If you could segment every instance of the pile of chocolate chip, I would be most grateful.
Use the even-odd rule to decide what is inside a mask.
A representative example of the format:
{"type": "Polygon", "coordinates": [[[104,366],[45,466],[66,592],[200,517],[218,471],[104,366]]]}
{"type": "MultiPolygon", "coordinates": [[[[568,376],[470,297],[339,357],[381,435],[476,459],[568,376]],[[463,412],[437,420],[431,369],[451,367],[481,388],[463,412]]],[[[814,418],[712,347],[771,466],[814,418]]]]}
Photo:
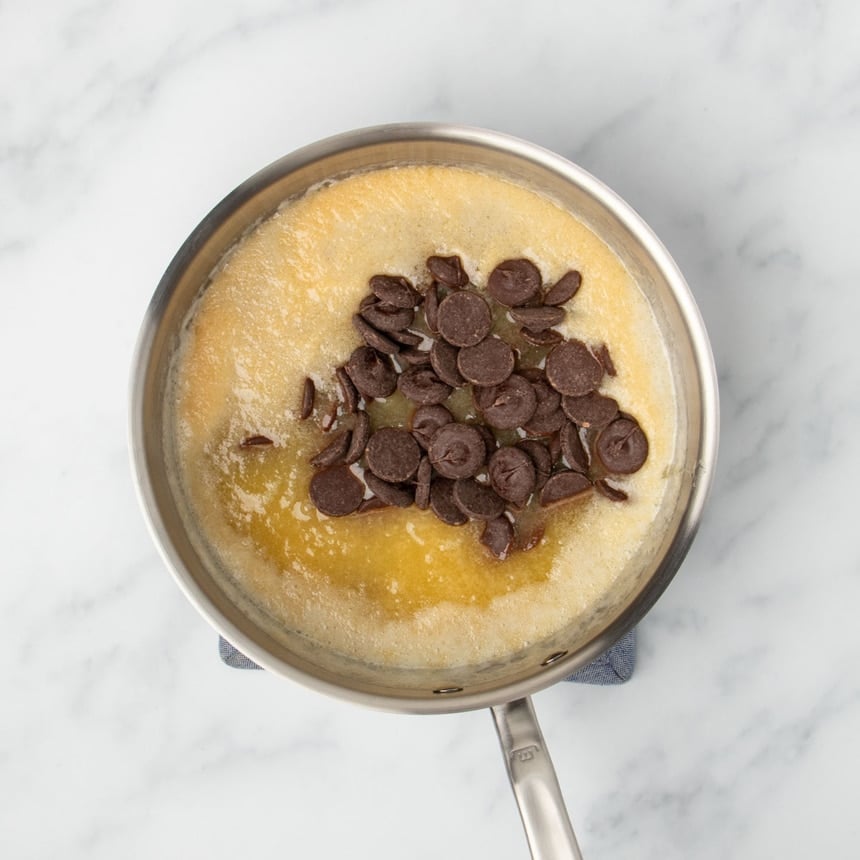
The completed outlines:
{"type": "MultiPolygon", "coordinates": [[[[556,328],[566,317],[563,307],[580,289],[581,275],[572,270],[546,289],[537,266],[527,259],[506,260],[491,272],[485,294],[472,286],[459,256],[428,258],[429,285],[422,293],[404,277],[382,274],[370,278],[370,293],[361,302],[352,322],[364,341],[335,372],[341,396],[335,412],[321,421],[321,428],[332,433],[331,440],[310,462],[317,469],[310,483],[310,498],[321,513],[337,517],[390,506],[428,508],[447,525],[462,525],[472,519],[485,522],[481,541],[496,558],[505,558],[513,547],[531,548],[535,536],[518,535],[518,522],[526,511],[558,505],[596,489],[612,501],[625,502],[627,494],[607,481],[607,476],[632,474],[644,464],[648,451],[647,438],[634,418],[619,411],[617,401],[597,391],[605,375],[616,375],[606,344],[592,350],[580,340],[564,338],[556,328]],[[366,403],[391,396],[397,390],[414,405],[407,427],[371,427],[366,403]],[[445,405],[453,391],[468,385],[478,418],[459,422],[445,405]]],[[[309,418],[315,411],[315,385],[305,380],[300,417],[309,418]]]]}

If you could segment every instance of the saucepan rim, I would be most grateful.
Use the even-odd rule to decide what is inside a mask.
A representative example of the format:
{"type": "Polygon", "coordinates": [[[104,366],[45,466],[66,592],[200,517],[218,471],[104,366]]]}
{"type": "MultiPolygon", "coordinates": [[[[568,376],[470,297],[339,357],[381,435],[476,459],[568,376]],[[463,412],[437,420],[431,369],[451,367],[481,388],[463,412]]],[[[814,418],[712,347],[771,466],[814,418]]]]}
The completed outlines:
{"type": "Polygon", "coordinates": [[[585,170],[557,154],[532,143],[499,132],[466,126],[436,123],[399,123],[348,131],[303,147],[263,168],[234,189],[206,215],[181,246],[162,277],[147,310],[139,336],[132,367],[129,436],[135,483],[144,514],[158,549],[185,596],[219,633],[262,667],[330,695],[383,710],[410,713],[444,713],[487,707],[522,698],[557,682],[604,652],[647,613],[674,577],[695,535],[712,482],[718,446],[719,410],[716,372],[707,333],[694,299],[677,265],[652,229],[622,198],[585,170]],[[385,143],[443,142],[487,148],[543,167],[579,187],[633,234],[670,288],[693,352],[700,396],[697,459],[687,505],[678,522],[675,535],[651,577],[635,599],[591,641],[533,675],[497,686],[493,690],[461,691],[449,696],[390,695],[353,688],[336,680],[308,672],[273,655],[222,614],[183,563],[163,520],[145,451],[145,390],[155,337],[166,304],[196,252],[232,214],[261,191],[301,167],[348,150],[385,143]]]}

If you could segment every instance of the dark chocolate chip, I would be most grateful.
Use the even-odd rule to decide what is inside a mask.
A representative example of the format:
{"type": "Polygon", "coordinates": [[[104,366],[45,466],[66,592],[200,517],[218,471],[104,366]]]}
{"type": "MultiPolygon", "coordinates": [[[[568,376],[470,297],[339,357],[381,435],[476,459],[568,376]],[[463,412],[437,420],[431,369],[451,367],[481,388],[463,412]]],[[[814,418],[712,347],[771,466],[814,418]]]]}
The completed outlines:
{"type": "Polygon", "coordinates": [[[572,470],[583,473],[587,472],[589,464],[587,455],[581,441],[577,425],[567,421],[560,431],[561,450],[565,461],[572,470]]]}
{"type": "Polygon", "coordinates": [[[414,490],[406,484],[388,482],[378,477],[372,471],[365,471],[364,480],[371,492],[388,505],[403,508],[410,507],[414,500],[414,490]]]}
{"type": "Polygon", "coordinates": [[[327,433],[335,426],[338,415],[338,402],[332,401],[329,405],[327,412],[322,418],[320,423],[323,431],[327,433]]]}
{"type": "Polygon", "coordinates": [[[371,293],[367,295],[360,301],[359,306],[359,311],[362,311],[366,308],[374,305],[378,303],[378,297],[371,293]]]}
{"type": "Polygon", "coordinates": [[[596,490],[612,501],[621,502],[628,500],[628,494],[622,489],[612,486],[604,479],[600,479],[595,482],[596,490]]]}
{"type": "Polygon", "coordinates": [[[546,445],[542,442],[538,440],[526,439],[518,443],[517,447],[525,451],[531,459],[535,470],[535,490],[540,490],[544,485],[552,472],[553,460],[546,445]]]}
{"type": "Polygon", "coordinates": [[[379,274],[372,277],[369,283],[372,292],[382,303],[400,308],[413,308],[418,304],[420,297],[418,293],[407,279],[403,277],[379,274]]]}
{"type": "Polygon", "coordinates": [[[487,457],[491,456],[498,446],[497,440],[491,429],[484,424],[480,423],[471,425],[480,433],[484,440],[487,454],[487,457]]]}
{"type": "Polygon", "coordinates": [[[535,414],[535,418],[543,418],[557,411],[561,406],[561,402],[562,396],[546,381],[545,376],[538,379],[530,380],[535,392],[537,403],[535,414]]]}
{"type": "Polygon", "coordinates": [[[387,336],[392,340],[403,346],[412,347],[418,346],[423,340],[422,336],[409,330],[404,330],[400,331],[388,332],[387,336]]]}
{"type": "Polygon", "coordinates": [[[611,377],[615,377],[617,373],[607,345],[603,342],[596,352],[596,356],[603,367],[607,375],[611,377]]]}
{"type": "Polygon", "coordinates": [[[392,394],[397,385],[397,374],[389,358],[366,345],[355,349],[346,365],[346,371],[351,381],[362,395],[366,398],[383,398],[392,394]]]}
{"type": "Polygon", "coordinates": [[[547,441],[547,447],[549,451],[552,462],[554,465],[558,463],[562,456],[562,451],[559,431],[550,435],[547,441]]]}
{"type": "Polygon", "coordinates": [[[455,481],[453,492],[454,503],[469,517],[480,520],[491,520],[502,515],[505,509],[505,502],[495,491],[491,486],[477,481],[473,478],[462,478],[455,481]]]}
{"type": "Polygon", "coordinates": [[[481,542],[495,557],[501,560],[506,558],[513,542],[514,532],[511,522],[504,516],[500,516],[492,520],[487,521],[482,533],[481,542]]]}
{"type": "Polygon", "coordinates": [[[530,332],[539,333],[559,324],[564,320],[565,312],[562,308],[547,306],[514,308],[509,311],[511,318],[517,323],[530,332]]]}
{"type": "Polygon", "coordinates": [[[311,465],[315,467],[326,467],[345,462],[345,457],[350,447],[352,432],[348,430],[341,430],[336,433],[329,444],[310,460],[311,465]]]}
{"type": "Polygon", "coordinates": [[[460,347],[470,347],[479,343],[492,331],[493,323],[490,309],[486,301],[477,293],[470,291],[458,291],[450,294],[440,303],[438,311],[438,328],[441,335],[448,343],[460,347]]]}
{"type": "Polygon", "coordinates": [[[581,275],[578,271],[572,270],[566,273],[553,287],[548,290],[544,297],[543,301],[545,305],[557,306],[563,304],[572,298],[581,286],[582,279],[581,275]]]}
{"type": "Polygon", "coordinates": [[[628,416],[623,416],[613,421],[600,432],[595,445],[596,453],[608,472],[616,474],[630,474],[641,468],[647,458],[649,446],[647,438],[636,420],[628,416]]]}
{"type": "Polygon", "coordinates": [[[300,412],[300,420],[306,419],[312,414],[315,400],[315,386],[313,380],[308,377],[304,379],[300,412]]]}
{"type": "Polygon", "coordinates": [[[313,503],[321,513],[334,517],[345,516],[357,510],[361,504],[365,489],[364,485],[350,470],[348,466],[340,465],[325,469],[314,474],[310,482],[309,494],[313,503]]]}
{"type": "Polygon", "coordinates": [[[348,413],[354,413],[358,407],[359,399],[359,394],[348,373],[345,367],[342,366],[337,368],[335,372],[340,388],[344,411],[348,413]]]}
{"type": "Polygon", "coordinates": [[[354,314],[352,318],[353,325],[358,332],[362,337],[367,345],[382,353],[389,354],[394,354],[399,351],[400,345],[373,327],[359,314],[354,314]]]}
{"type": "Polygon", "coordinates": [[[566,423],[567,419],[559,405],[555,410],[542,415],[535,414],[522,428],[530,435],[535,436],[548,436],[558,431],[566,423]]]}
{"type": "Polygon", "coordinates": [[[351,439],[349,447],[344,456],[344,463],[350,464],[358,461],[362,455],[364,451],[370,436],[370,422],[367,413],[363,411],[357,411],[355,421],[353,426],[351,439]]]}
{"type": "Polygon", "coordinates": [[[535,489],[537,478],[536,471],[533,460],[527,452],[517,447],[504,447],[497,450],[490,459],[488,463],[488,473],[491,485],[502,498],[517,504],[524,504],[535,489]]]}
{"type": "Polygon", "coordinates": [[[391,427],[383,427],[372,434],[365,449],[365,461],[369,470],[383,480],[392,483],[397,483],[409,480],[416,473],[421,457],[421,452],[418,444],[410,433],[403,429],[391,427]]]}
{"type": "Polygon", "coordinates": [[[439,474],[447,478],[458,478],[474,476],[486,460],[486,447],[482,435],[472,426],[453,422],[440,427],[431,437],[428,454],[431,463],[439,474]]]}
{"type": "Polygon", "coordinates": [[[425,321],[430,332],[435,335],[439,334],[438,325],[438,320],[439,296],[437,283],[433,283],[426,291],[423,302],[425,321]]]}
{"type": "Polygon", "coordinates": [[[546,374],[549,382],[559,393],[575,396],[581,396],[597,388],[603,376],[603,368],[584,343],[578,340],[570,340],[559,344],[548,354],[546,361],[546,374]]]}
{"type": "Polygon", "coordinates": [[[273,440],[266,436],[257,434],[247,437],[240,442],[240,448],[258,448],[267,447],[273,445],[273,440]]]}
{"type": "Polygon", "coordinates": [[[569,418],[581,427],[586,428],[600,428],[611,422],[618,415],[618,404],[614,399],[593,391],[585,395],[574,397],[566,395],[562,400],[562,409],[569,418]]]}
{"type": "Polygon", "coordinates": [[[404,330],[409,327],[414,319],[414,311],[411,307],[403,308],[380,302],[361,310],[361,316],[376,329],[383,332],[404,330]]]}
{"type": "Polygon", "coordinates": [[[371,497],[362,501],[355,513],[358,515],[375,512],[381,510],[387,509],[389,505],[381,499],[375,496],[371,496],[371,497]]]}
{"type": "Polygon", "coordinates": [[[564,470],[556,473],[550,477],[540,493],[540,504],[545,507],[582,495],[592,488],[592,484],[586,476],[577,472],[564,470]]]}
{"type": "Polygon", "coordinates": [[[440,380],[433,370],[423,365],[409,367],[398,379],[397,386],[405,397],[414,402],[426,405],[443,403],[453,391],[450,386],[440,380]]]}
{"type": "MultiPolygon", "coordinates": [[[[528,423],[534,414],[537,406],[537,398],[533,384],[518,374],[512,374],[502,383],[492,388],[492,400],[482,411],[484,420],[488,425],[497,429],[514,429],[528,423]]],[[[482,394],[482,401],[486,398],[482,394]]]]}
{"type": "MultiPolygon", "coordinates": [[[[453,387],[459,387],[465,384],[465,380],[460,373],[457,366],[458,348],[443,340],[436,340],[431,347],[430,354],[430,361],[436,373],[442,381],[453,387]]],[[[466,292],[455,295],[468,295],[466,292]]]]}
{"type": "Polygon", "coordinates": [[[426,262],[427,267],[434,279],[445,286],[454,287],[463,287],[469,283],[469,278],[463,267],[462,262],[459,256],[442,257],[438,256],[430,256],[426,262]]]}
{"type": "Polygon", "coordinates": [[[455,503],[453,495],[455,481],[442,477],[433,478],[430,489],[430,498],[429,505],[435,515],[443,522],[450,525],[462,525],[468,522],[468,518],[455,503]]]}
{"type": "Polygon", "coordinates": [[[493,405],[496,386],[490,386],[472,385],[472,398],[475,406],[481,411],[493,405]]]}
{"type": "Polygon", "coordinates": [[[508,307],[516,307],[525,304],[539,292],[541,287],[541,276],[539,270],[531,261],[524,259],[505,260],[490,273],[487,288],[488,292],[497,302],[508,307]]]}
{"type": "Polygon", "coordinates": [[[443,405],[435,404],[433,405],[423,405],[418,407],[412,416],[410,424],[411,432],[422,448],[426,450],[434,433],[441,427],[454,421],[452,414],[443,405]]]}
{"type": "Polygon", "coordinates": [[[421,458],[417,472],[415,491],[415,503],[418,508],[425,511],[429,506],[430,500],[430,491],[432,472],[432,466],[427,456],[421,458]]]}
{"type": "Polygon", "coordinates": [[[489,336],[477,345],[461,349],[458,358],[458,369],[465,379],[476,385],[487,387],[498,385],[508,378],[513,371],[515,363],[515,356],[510,346],[506,342],[495,336],[489,336]]]}
{"type": "Polygon", "coordinates": [[[410,347],[401,350],[398,356],[398,360],[403,364],[411,366],[428,366],[431,362],[429,352],[410,347]]]}
{"type": "Polygon", "coordinates": [[[522,327],[519,332],[522,338],[533,346],[542,347],[554,346],[563,340],[562,334],[554,329],[549,329],[539,332],[532,332],[522,327]]]}

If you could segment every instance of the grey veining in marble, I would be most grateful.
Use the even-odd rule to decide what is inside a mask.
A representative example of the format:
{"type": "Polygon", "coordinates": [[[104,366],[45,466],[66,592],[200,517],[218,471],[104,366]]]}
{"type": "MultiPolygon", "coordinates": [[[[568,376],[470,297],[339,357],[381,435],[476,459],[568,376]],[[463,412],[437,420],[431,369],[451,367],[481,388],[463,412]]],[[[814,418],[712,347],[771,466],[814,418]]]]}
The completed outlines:
{"type": "Polygon", "coordinates": [[[0,404],[0,519],[6,552],[0,600],[5,656],[0,674],[0,856],[6,858],[299,857],[526,857],[526,848],[487,713],[412,719],[354,709],[261,673],[231,673],[219,663],[214,635],[175,589],[147,534],[132,490],[125,439],[127,377],[138,325],[159,276],[185,235],[220,197],[261,166],[298,146],[340,130],[394,120],[442,120],[494,128],[531,139],[578,162],[619,192],[657,231],[686,274],[711,333],[722,390],[722,440],[719,473],[703,528],[680,574],[641,627],[638,674],[623,688],[556,687],[536,697],[536,707],[587,859],[857,857],[860,736],[860,561],[855,494],[860,430],[860,241],[860,12],[851,2],[646,2],[634,4],[475,2],[159,2],[48,0],[39,4],[0,2],[0,404]]]}

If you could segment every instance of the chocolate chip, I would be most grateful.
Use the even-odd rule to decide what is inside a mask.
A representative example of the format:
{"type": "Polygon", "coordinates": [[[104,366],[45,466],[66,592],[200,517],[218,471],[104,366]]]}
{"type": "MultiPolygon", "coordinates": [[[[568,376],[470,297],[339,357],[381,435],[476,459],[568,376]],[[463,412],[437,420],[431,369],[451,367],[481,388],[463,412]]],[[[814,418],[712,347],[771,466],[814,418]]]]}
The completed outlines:
{"type": "Polygon", "coordinates": [[[431,361],[429,352],[408,347],[399,351],[398,359],[401,363],[410,366],[429,366],[431,361]]]}
{"type": "MultiPolygon", "coordinates": [[[[455,388],[464,385],[465,381],[457,367],[458,348],[443,340],[433,341],[430,352],[430,361],[436,373],[443,382],[455,388]]],[[[467,295],[465,292],[457,295],[467,295]]]]}
{"type": "Polygon", "coordinates": [[[348,373],[345,367],[342,366],[337,368],[335,372],[340,388],[344,411],[350,413],[354,413],[358,407],[359,397],[359,393],[352,382],[348,373]]]}
{"type": "Polygon", "coordinates": [[[312,414],[315,400],[315,386],[313,380],[308,377],[304,379],[300,412],[300,420],[306,419],[312,414]]]}
{"type": "Polygon", "coordinates": [[[546,361],[546,374],[549,382],[559,393],[575,396],[584,395],[598,387],[603,375],[603,368],[584,343],[578,340],[570,340],[559,344],[548,354],[546,361]]]}
{"type": "Polygon", "coordinates": [[[342,430],[335,434],[330,443],[310,460],[311,465],[315,467],[325,467],[345,462],[344,458],[350,446],[352,432],[348,430],[342,430]]]}
{"type": "Polygon", "coordinates": [[[592,391],[585,395],[574,397],[566,395],[562,400],[562,409],[569,418],[581,427],[586,428],[599,428],[611,422],[618,413],[618,404],[614,399],[592,391]]]}
{"type": "Polygon", "coordinates": [[[603,367],[607,375],[611,377],[615,377],[617,373],[607,345],[603,342],[596,352],[596,356],[603,367]]]}
{"type": "Polygon", "coordinates": [[[397,483],[409,480],[416,473],[421,457],[421,452],[418,444],[410,433],[403,429],[391,427],[383,427],[372,434],[365,449],[365,461],[369,470],[382,480],[392,483],[397,483]]]}
{"type": "Polygon", "coordinates": [[[443,522],[450,525],[462,525],[468,522],[468,518],[455,503],[453,494],[455,481],[442,477],[436,477],[431,484],[429,505],[434,514],[443,522]]]}
{"type": "Polygon", "coordinates": [[[446,286],[453,287],[463,287],[469,283],[469,278],[463,267],[462,262],[459,256],[442,257],[438,256],[432,256],[427,259],[426,264],[428,269],[436,281],[446,286]]]}
{"type": "Polygon", "coordinates": [[[589,463],[587,455],[580,439],[578,427],[571,422],[566,422],[560,432],[560,441],[562,454],[567,464],[572,470],[583,473],[587,472],[589,463]]]}
{"type": "Polygon", "coordinates": [[[354,314],[352,318],[353,325],[364,340],[366,344],[379,352],[387,354],[396,354],[400,350],[400,345],[385,335],[378,331],[372,326],[359,314],[354,314]]]}
{"type": "Polygon", "coordinates": [[[471,477],[477,473],[486,460],[486,448],[483,436],[473,427],[459,423],[449,423],[439,428],[431,437],[428,454],[431,463],[440,475],[449,478],[471,477]]]}
{"type": "Polygon", "coordinates": [[[371,496],[371,497],[362,501],[355,513],[358,515],[375,512],[381,510],[387,509],[389,505],[381,499],[375,496],[371,496]]]}
{"type": "MultiPolygon", "coordinates": [[[[499,429],[514,429],[528,423],[534,414],[537,406],[537,398],[533,384],[518,374],[512,374],[504,382],[492,388],[492,400],[482,411],[485,422],[492,427],[499,429]]],[[[482,401],[486,398],[482,394],[482,401]]]]}
{"type": "Polygon", "coordinates": [[[371,293],[363,297],[359,304],[359,312],[364,310],[366,308],[374,305],[378,303],[378,299],[375,295],[371,293]]]}
{"type": "Polygon", "coordinates": [[[498,385],[510,376],[514,368],[515,362],[514,354],[511,348],[506,342],[495,336],[489,336],[477,345],[461,349],[458,358],[458,369],[465,379],[476,385],[488,387],[498,385]]]}
{"type": "Polygon", "coordinates": [[[649,446],[647,438],[636,420],[628,416],[623,416],[613,421],[599,433],[595,447],[597,455],[608,472],[616,474],[630,474],[641,468],[647,458],[649,446]]]}
{"type": "Polygon", "coordinates": [[[370,436],[370,422],[367,413],[363,411],[357,412],[355,422],[353,426],[349,447],[344,456],[343,461],[348,465],[358,461],[363,453],[370,436]]]}
{"type": "Polygon", "coordinates": [[[491,312],[487,302],[477,293],[469,291],[452,292],[440,302],[438,313],[438,328],[441,335],[448,343],[460,347],[467,347],[477,345],[491,332],[493,324],[491,312]]]}
{"type": "Polygon", "coordinates": [[[384,398],[392,394],[397,385],[397,375],[390,359],[367,346],[363,346],[355,349],[346,365],[346,372],[358,391],[366,398],[384,398]]]}
{"type": "Polygon", "coordinates": [[[523,427],[527,434],[534,436],[547,436],[556,432],[566,423],[567,419],[559,405],[555,410],[539,416],[536,412],[532,417],[523,427]]]}
{"type": "Polygon", "coordinates": [[[497,450],[490,459],[488,463],[488,473],[490,482],[494,489],[502,498],[517,504],[524,504],[535,488],[537,479],[535,466],[532,459],[527,452],[517,447],[504,447],[497,450]]]}
{"type": "Polygon", "coordinates": [[[413,435],[421,447],[426,450],[434,433],[441,427],[454,421],[452,414],[442,405],[435,404],[433,405],[422,405],[417,408],[411,418],[410,428],[413,435]]]}
{"type": "Polygon", "coordinates": [[[338,414],[338,403],[332,400],[326,413],[321,420],[321,427],[324,432],[329,432],[334,426],[337,420],[338,414]]]}
{"type": "Polygon", "coordinates": [[[240,448],[256,448],[267,447],[273,445],[273,440],[266,436],[257,434],[247,437],[240,442],[240,448]]]}
{"type": "Polygon", "coordinates": [[[530,380],[535,392],[537,403],[535,411],[535,417],[540,418],[545,417],[557,411],[561,406],[562,397],[546,380],[544,375],[541,378],[530,380]]]}
{"type": "Polygon", "coordinates": [[[517,443],[517,447],[526,452],[531,459],[535,470],[535,490],[539,490],[544,486],[552,471],[553,461],[548,449],[545,444],[538,440],[527,439],[517,443]]]}
{"type": "Polygon", "coordinates": [[[380,499],[388,505],[403,508],[410,507],[414,500],[414,490],[407,485],[400,483],[391,483],[383,480],[370,471],[366,471],[364,477],[367,487],[380,499]]]}
{"type": "Polygon", "coordinates": [[[491,429],[484,424],[483,423],[469,425],[472,426],[480,433],[484,440],[486,451],[486,456],[489,457],[497,450],[498,444],[497,440],[491,429]]]}
{"type": "Polygon", "coordinates": [[[563,309],[556,307],[543,306],[543,307],[514,308],[509,311],[511,318],[525,329],[532,333],[540,333],[564,321],[565,313],[563,309]]]}
{"type": "Polygon", "coordinates": [[[555,306],[563,304],[572,298],[581,286],[582,279],[581,275],[578,271],[572,270],[566,273],[553,287],[548,290],[543,300],[544,304],[555,306]]]}
{"type": "Polygon", "coordinates": [[[417,472],[415,491],[415,504],[420,510],[425,510],[429,507],[430,499],[430,491],[432,472],[432,466],[427,456],[421,458],[417,472]]]}
{"type": "Polygon", "coordinates": [[[550,477],[540,493],[540,503],[544,507],[568,500],[583,494],[592,488],[592,484],[586,476],[577,472],[564,470],[556,473],[550,477]]]}
{"type": "Polygon", "coordinates": [[[387,336],[392,340],[403,346],[412,347],[418,346],[422,342],[423,338],[418,334],[409,330],[403,330],[401,331],[388,332],[387,336]]]}
{"type": "Polygon", "coordinates": [[[433,283],[427,290],[424,296],[424,304],[423,302],[425,320],[429,330],[433,335],[438,335],[438,319],[439,297],[437,284],[433,283]]]}
{"type": "Polygon", "coordinates": [[[397,386],[405,397],[414,402],[422,404],[438,404],[444,402],[451,393],[452,388],[440,380],[433,370],[425,366],[413,366],[404,371],[397,381],[397,386]]]}
{"type": "Polygon", "coordinates": [[[622,489],[612,486],[604,479],[600,479],[595,482],[596,489],[604,496],[612,501],[621,502],[628,500],[628,494],[622,489]]]}
{"type": "Polygon", "coordinates": [[[478,410],[482,411],[493,405],[496,386],[490,386],[472,385],[472,398],[474,403],[478,410]]]}
{"type": "Polygon", "coordinates": [[[562,456],[562,451],[560,437],[560,431],[558,431],[549,436],[547,443],[547,447],[553,464],[557,464],[562,456]]]}
{"type": "Polygon", "coordinates": [[[379,274],[371,277],[369,284],[373,293],[382,303],[400,308],[413,308],[418,304],[420,297],[418,293],[407,279],[403,277],[379,274]]]}
{"type": "Polygon", "coordinates": [[[514,532],[511,522],[504,516],[500,516],[492,520],[487,521],[482,533],[481,542],[495,557],[501,560],[506,558],[513,542],[514,532]]]}
{"type": "Polygon", "coordinates": [[[365,489],[363,484],[350,470],[348,466],[340,465],[319,471],[311,478],[309,492],[312,502],[321,513],[334,517],[345,516],[357,510],[361,504],[365,489]]]}
{"type": "Polygon", "coordinates": [[[532,332],[527,329],[523,328],[519,332],[521,337],[527,342],[534,346],[541,347],[545,347],[552,346],[559,343],[563,340],[562,334],[554,329],[549,329],[539,332],[532,332]]]}
{"type": "Polygon", "coordinates": [[[541,287],[541,276],[539,270],[531,261],[524,259],[514,259],[502,262],[491,273],[488,280],[487,289],[489,293],[497,302],[508,307],[516,307],[524,304],[537,295],[541,287]]]}
{"type": "Polygon", "coordinates": [[[505,502],[495,491],[491,486],[477,481],[473,478],[462,478],[455,481],[453,492],[453,498],[456,505],[470,518],[481,520],[491,520],[503,514],[505,509],[505,502]]]}
{"type": "Polygon", "coordinates": [[[414,319],[414,312],[412,308],[403,308],[380,302],[361,310],[361,316],[376,329],[383,332],[403,330],[409,327],[414,319]]]}

